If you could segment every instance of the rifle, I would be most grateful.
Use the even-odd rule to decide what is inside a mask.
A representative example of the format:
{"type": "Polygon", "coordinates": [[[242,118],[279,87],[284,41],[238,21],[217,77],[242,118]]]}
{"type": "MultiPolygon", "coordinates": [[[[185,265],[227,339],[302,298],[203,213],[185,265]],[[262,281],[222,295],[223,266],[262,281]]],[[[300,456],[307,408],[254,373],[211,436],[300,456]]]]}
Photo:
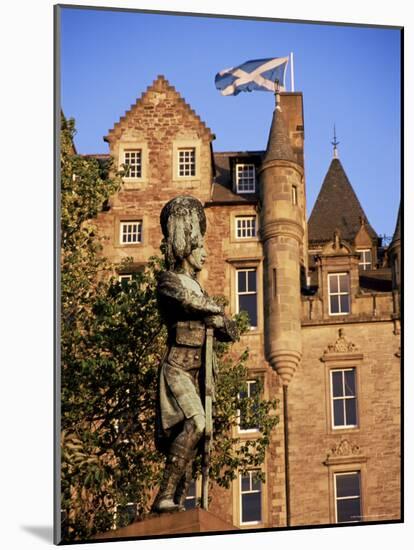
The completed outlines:
{"type": "Polygon", "coordinates": [[[204,382],[205,388],[205,404],[204,402],[206,425],[205,429],[203,455],[202,474],[202,507],[204,510],[208,510],[208,486],[210,459],[210,454],[213,432],[212,409],[213,383],[213,336],[214,332],[213,328],[206,328],[206,335],[205,360],[205,378],[204,382]]]}

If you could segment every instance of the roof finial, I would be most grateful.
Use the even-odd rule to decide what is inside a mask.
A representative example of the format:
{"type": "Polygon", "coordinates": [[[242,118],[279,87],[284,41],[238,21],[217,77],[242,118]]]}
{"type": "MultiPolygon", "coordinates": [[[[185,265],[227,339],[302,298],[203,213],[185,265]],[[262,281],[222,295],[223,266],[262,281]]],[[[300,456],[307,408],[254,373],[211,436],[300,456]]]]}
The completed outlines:
{"type": "Polygon", "coordinates": [[[338,158],[338,154],[337,145],[339,145],[340,142],[336,140],[336,127],[334,123],[334,137],[332,142],[331,143],[334,147],[333,152],[333,156],[334,158],[338,158]]]}

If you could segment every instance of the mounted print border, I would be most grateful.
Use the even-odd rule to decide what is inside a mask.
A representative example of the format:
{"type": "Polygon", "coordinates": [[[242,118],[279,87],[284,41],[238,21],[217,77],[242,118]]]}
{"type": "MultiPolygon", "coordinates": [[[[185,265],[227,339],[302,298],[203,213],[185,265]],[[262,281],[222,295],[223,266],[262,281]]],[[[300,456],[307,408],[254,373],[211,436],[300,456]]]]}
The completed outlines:
{"type": "Polygon", "coordinates": [[[404,217],[401,161],[403,28],[393,27],[61,5],[55,7],[56,274],[55,467],[55,544],[254,532],[403,522],[401,333],[403,273],[402,234],[404,217]],[[159,218],[166,204],[182,196],[195,198],[202,208],[197,221],[185,200],[169,222],[159,218]],[[223,337],[234,323],[238,337],[223,337]]]}

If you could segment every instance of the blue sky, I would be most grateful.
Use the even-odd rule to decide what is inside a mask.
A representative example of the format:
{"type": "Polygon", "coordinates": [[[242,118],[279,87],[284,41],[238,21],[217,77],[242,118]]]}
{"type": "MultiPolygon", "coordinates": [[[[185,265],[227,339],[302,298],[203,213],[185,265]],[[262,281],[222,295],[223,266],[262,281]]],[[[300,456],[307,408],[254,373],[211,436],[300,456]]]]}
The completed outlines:
{"type": "MultiPolygon", "coordinates": [[[[400,35],[399,29],[323,25],[268,21],[152,14],[133,12],[63,8],[61,19],[61,95],[64,114],[76,119],[77,128],[76,145],[80,153],[108,152],[103,137],[160,73],[166,77],[216,135],[213,145],[215,151],[265,149],[274,103],[273,94],[262,92],[242,93],[237,96],[223,97],[214,87],[214,76],[220,70],[256,58],[285,56],[294,52],[295,90],[303,92],[305,124],[305,162],[308,208],[309,215],[331,160],[333,127],[335,122],[339,143],[339,157],[371,223],[379,234],[393,235],[400,196],[400,35]]],[[[289,69],[287,84],[290,91],[289,69]]]]}

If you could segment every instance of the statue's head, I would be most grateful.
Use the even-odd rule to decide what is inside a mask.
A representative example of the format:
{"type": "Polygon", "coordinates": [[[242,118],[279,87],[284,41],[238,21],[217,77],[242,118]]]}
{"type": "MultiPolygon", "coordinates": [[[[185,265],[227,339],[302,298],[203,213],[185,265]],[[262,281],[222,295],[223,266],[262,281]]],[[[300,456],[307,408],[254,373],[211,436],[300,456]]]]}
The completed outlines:
{"type": "MultiPolygon", "coordinates": [[[[178,196],[167,203],[163,208],[161,212],[160,219],[161,226],[164,237],[163,244],[166,266],[168,270],[173,270],[179,267],[185,260],[193,255],[193,251],[199,250],[203,250],[203,238],[206,231],[206,216],[201,202],[196,198],[189,196],[178,196]]],[[[197,265],[195,270],[199,270],[197,265]]]]}

